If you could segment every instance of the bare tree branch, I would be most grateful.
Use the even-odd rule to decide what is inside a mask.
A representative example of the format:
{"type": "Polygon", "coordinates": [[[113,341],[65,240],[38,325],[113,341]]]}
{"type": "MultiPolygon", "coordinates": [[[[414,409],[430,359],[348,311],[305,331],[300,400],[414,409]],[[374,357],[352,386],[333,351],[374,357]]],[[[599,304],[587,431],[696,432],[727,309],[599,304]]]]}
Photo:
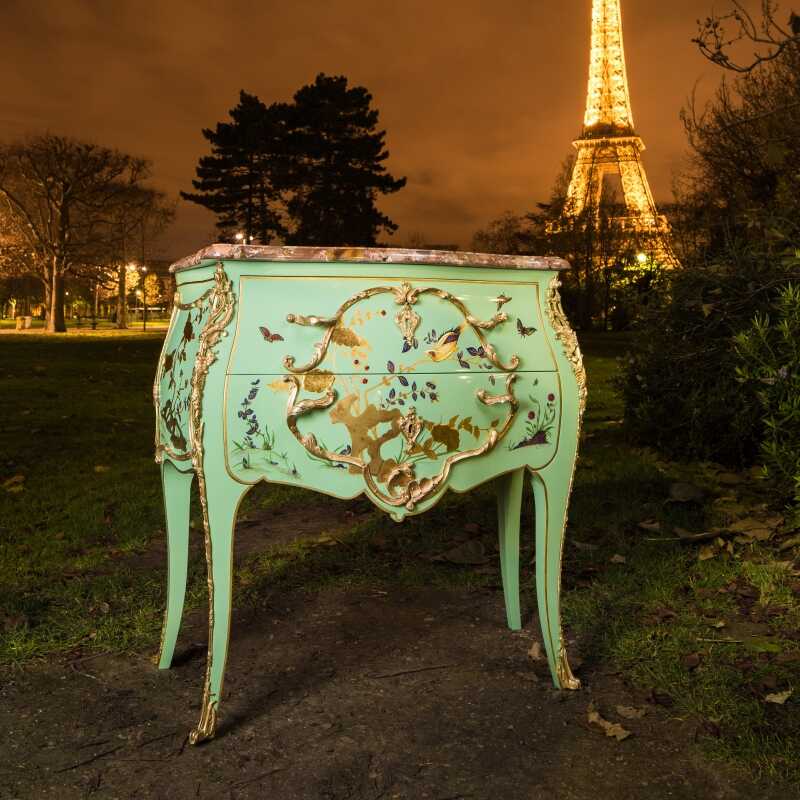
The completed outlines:
{"type": "Polygon", "coordinates": [[[714,13],[702,20],[698,20],[698,35],[693,41],[708,60],[727,70],[742,74],[751,72],[760,66],[777,59],[788,50],[800,47],[800,17],[792,11],[786,28],[777,21],[778,5],[774,0],[761,0],[761,21],[756,21],[740,0],[731,0],[732,9],[723,15],[714,13]],[[750,59],[742,61],[731,52],[744,42],[755,44],[755,49],[750,59]],[[734,32],[728,33],[732,26],[734,32]]]}

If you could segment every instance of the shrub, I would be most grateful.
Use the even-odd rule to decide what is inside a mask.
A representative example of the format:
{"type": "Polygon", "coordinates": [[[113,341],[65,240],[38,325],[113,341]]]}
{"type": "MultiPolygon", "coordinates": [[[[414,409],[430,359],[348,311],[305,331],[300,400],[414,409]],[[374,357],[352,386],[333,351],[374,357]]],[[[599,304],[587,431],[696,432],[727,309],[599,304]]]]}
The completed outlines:
{"type": "Polygon", "coordinates": [[[761,410],[761,434],[760,453],[766,475],[773,480],[782,497],[794,503],[795,513],[800,514],[800,284],[790,284],[783,289],[773,304],[771,313],[757,315],[749,328],[735,337],[735,349],[740,362],[735,374],[745,392],[757,397],[761,410]]]}
{"type": "Polygon", "coordinates": [[[739,253],[723,264],[678,269],[673,274],[668,292],[651,297],[651,305],[634,335],[631,352],[625,362],[618,386],[625,402],[626,427],[634,438],[660,449],[672,457],[711,460],[739,467],[753,463],[758,453],[762,430],[762,416],[757,396],[743,389],[735,371],[741,365],[733,337],[750,328],[755,312],[767,312],[778,287],[786,284],[786,267],[753,255],[739,253]]]}

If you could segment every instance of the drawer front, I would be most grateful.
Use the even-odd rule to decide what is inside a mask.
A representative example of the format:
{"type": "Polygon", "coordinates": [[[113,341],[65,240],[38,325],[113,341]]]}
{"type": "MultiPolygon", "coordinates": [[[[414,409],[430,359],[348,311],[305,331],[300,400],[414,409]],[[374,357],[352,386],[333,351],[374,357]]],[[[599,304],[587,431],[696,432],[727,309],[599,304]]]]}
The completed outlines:
{"type": "Polygon", "coordinates": [[[275,374],[319,368],[338,374],[432,374],[456,372],[466,374],[509,371],[556,371],[556,364],[544,334],[538,281],[501,282],[456,280],[443,278],[402,280],[398,278],[358,277],[241,276],[239,283],[237,328],[228,366],[228,374],[275,374]]]}
{"type": "Polygon", "coordinates": [[[318,373],[304,376],[231,375],[226,379],[225,444],[228,471],[238,482],[253,483],[263,479],[320,489],[338,497],[352,497],[365,490],[374,502],[397,517],[426,508],[441,493],[461,463],[481,461],[481,482],[520,466],[542,467],[551,460],[558,446],[561,418],[560,382],[557,373],[519,373],[514,379],[490,373],[361,376],[318,373]]]}

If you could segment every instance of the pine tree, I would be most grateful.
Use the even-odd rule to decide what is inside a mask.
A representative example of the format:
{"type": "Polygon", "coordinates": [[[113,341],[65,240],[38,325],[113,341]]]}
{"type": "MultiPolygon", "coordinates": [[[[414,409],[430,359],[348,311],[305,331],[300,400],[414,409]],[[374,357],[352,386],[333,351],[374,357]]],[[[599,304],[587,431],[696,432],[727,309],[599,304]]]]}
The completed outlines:
{"type": "Polygon", "coordinates": [[[282,220],[282,203],[281,188],[285,183],[288,164],[286,151],[288,106],[276,103],[268,107],[255,96],[241,90],[239,104],[229,112],[232,122],[219,122],[214,130],[203,129],[203,136],[211,143],[212,155],[201,157],[196,171],[199,179],[191,181],[197,193],[181,192],[182,198],[202,205],[218,215],[217,226],[224,238],[230,238],[234,231],[241,231],[248,240],[266,244],[286,233],[282,220]]]}
{"type": "Polygon", "coordinates": [[[382,164],[390,156],[385,147],[385,131],[376,131],[379,112],[371,107],[372,97],[364,87],[349,87],[345,76],[330,77],[320,73],[313,84],[303,87],[295,94],[291,120],[293,173],[291,179],[293,193],[288,203],[288,213],[295,227],[286,241],[298,244],[343,245],[374,245],[379,231],[394,232],[398,226],[376,208],[376,195],[394,193],[406,185],[406,178],[394,179],[382,164]]]}
{"type": "Polygon", "coordinates": [[[214,211],[223,238],[230,238],[234,231],[241,231],[247,239],[266,244],[276,238],[292,244],[351,245],[374,245],[379,231],[394,232],[398,227],[375,207],[377,195],[396,192],[406,184],[406,178],[394,179],[382,163],[390,156],[385,147],[385,131],[376,131],[379,113],[371,107],[372,97],[364,87],[348,87],[347,77],[329,77],[320,73],[313,84],[300,88],[291,104],[266,105],[256,97],[241,90],[239,104],[229,112],[232,122],[219,122],[214,130],[204,129],[202,134],[211,144],[211,155],[200,158],[193,193],[180,192],[182,197],[214,211]]]}

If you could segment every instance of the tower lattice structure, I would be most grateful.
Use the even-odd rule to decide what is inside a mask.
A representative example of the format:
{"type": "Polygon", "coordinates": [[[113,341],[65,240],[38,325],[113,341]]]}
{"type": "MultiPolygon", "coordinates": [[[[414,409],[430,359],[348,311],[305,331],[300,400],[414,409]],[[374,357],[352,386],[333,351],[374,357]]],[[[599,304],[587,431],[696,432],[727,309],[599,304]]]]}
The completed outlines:
{"type": "Polygon", "coordinates": [[[591,48],[587,103],[581,137],[573,143],[577,154],[567,194],[565,213],[567,217],[578,217],[588,209],[598,215],[606,175],[619,175],[625,213],[616,220],[648,240],[648,247],[654,256],[663,260],[675,262],[668,242],[669,226],[665,217],[659,214],[647,179],[641,156],[646,147],[635,131],[626,70],[620,0],[593,0],[591,48]]]}

